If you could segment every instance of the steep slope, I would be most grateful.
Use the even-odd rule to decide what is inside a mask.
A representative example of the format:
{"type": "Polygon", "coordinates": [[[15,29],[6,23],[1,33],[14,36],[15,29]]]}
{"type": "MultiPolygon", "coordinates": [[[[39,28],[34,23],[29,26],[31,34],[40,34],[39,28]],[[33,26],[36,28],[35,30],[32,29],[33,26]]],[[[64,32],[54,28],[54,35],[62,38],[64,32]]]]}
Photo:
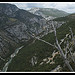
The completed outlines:
{"type": "Polygon", "coordinates": [[[30,12],[37,15],[41,16],[47,19],[48,20],[53,19],[59,17],[61,17],[69,15],[69,13],[65,12],[64,11],[52,8],[32,8],[28,11],[30,12]]]}
{"type": "MultiPolygon", "coordinates": [[[[27,71],[35,72],[33,71],[37,72],[35,71],[39,72],[38,71],[44,72],[42,71],[47,72],[49,72],[53,69],[59,65],[61,65],[61,67],[65,66],[62,64],[64,63],[60,56],[59,55],[58,53],[54,58],[54,62],[56,63],[52,63],[48,62],[48,59],[52,57],[52,54],[55,50],[56,52],[58,51],[54,48],[40,41],[36,40],[35,42],[31,44],[26,47],[25,47],[22,49],[20,51],[16,57],[14,58],[8,69],[8,71],[16,71],[29,72],[27,71]],[[33,66],[33,62],[32,60],[33,58],[35,63],[33,66]],[[20,63],[17,63],[18,62],[20,63]]],[[[62,39],[67,35],[65,34],[71,33],[69,31],[69,27],[71,27],[73,31],[73,32],[75,36],[75,24],[74,26],[75,22],[74,20],[73,20],[69,20],[59,28],[57,30],[57,34],[59,42],[62,40],[60,39],[62,39]]],[[[55,40],[54,33],[51,33],[47,35],[40,39],[43,39],[53,44],[55,43],[55,42],[54,38],[55,40]]],[[[63,71],[70,71],[66,68],[68,67],[66,67],[61,70],[63,71]]],[[[70,18],[69,19],[75,14],[71,14],[73,15],[69,15],[70,18]]],[[[68,17],[67,15],[65,18],[68,17]]],[[[63,16],[62,18],[64,18],[63,16]]]]}
{"type": "Polygon", "coordinates": [[[46,23],[45,19],[42,18],[42,17],[35,15],[32,14],[24,10],[18,8],[14,5],[8,4],[0,4],[1,5],[0,9],[1,7],[1,14],[3,14],[4,16],[4,14],[11,18],[14,18],[21,22],[25,24],[28,30],[31,30],[34,32],[36,33],[34,34],[37,34],[42,31],[43,30],[41,30],[44,25],[46,25],[46,23]],[[38,29],[40,30],[35,30],[38,29]],[[40,24],[40,22],[41,22],[41,23],[40,24]],[[33,29],[34,30],[32,30],[32,29],[33,29]]]}
{"type": "Polygon", "coordinates": [[[5,62],[2,60],[1,59],[2,58],[6,59],[6,57],[7,57],[12,53],[13,53],[16,48],[20,46],[24,43],[30,40],[31,37],[27,34],[31,31],[37,35],[38,34],[42,32],[42,28],[45,24],[46,26],[45,20],[41,17],[34,15],[24,10],[19,9],[19,8],[14,5],[5,3],[0,3],[0,65],[1,65],[5,62]]]}

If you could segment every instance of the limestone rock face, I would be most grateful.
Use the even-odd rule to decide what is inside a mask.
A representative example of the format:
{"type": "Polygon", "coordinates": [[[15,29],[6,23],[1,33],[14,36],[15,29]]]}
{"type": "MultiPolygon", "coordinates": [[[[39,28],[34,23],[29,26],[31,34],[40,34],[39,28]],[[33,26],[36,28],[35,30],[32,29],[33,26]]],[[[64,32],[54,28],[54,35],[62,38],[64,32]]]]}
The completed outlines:
{"type": "Polygon", "coordinates": [[[32,14],[25,10],[20,9],[16,6],[12,4],[2,3],[0,5],[0,37],[1,35],[0,40],[0,56],[5,57],[7,53],[8,54],[10,51],[10,47],[14,49],[16,46],[17,45],[21,42],[25,42],[31,39],[31,38],[28,34],[31,32],[37,35],[43,31],[42,28],[45,24],[46,26],[46,22],[45,19],[42,18],[42,17],[32,14]]]}
{"type": "MultiPolygon", "coordinates": [[[[45,31],[45,34],[43,34],[43,36],[49,32],[50,31],[52,30],[51,22],[52,23],[50,20],[49,24],[48,24],[46,19],[41,16],[35,15],[25,10],[21,9],[20,9],[16,6],[12,4],[2,3],[0,5],[0,35],[2,38],[2,39],[0,38],[1,42],[0,40],[0,55],[4,55],[3,56],[9,53],[10,52],[10,48],[12,47],[14,51],[15,46],[19,44],[21,43],[19,42],[26,42],[31,39],[31,36],[29,34],[33,35],[32,34],[38,35],[44,31],[45,31]]],[[[63,24],[60,22],[61,23],[57,22],[53,22],[56,24],[54,25],[59,24],[55,27],[59,27],[63,24]]]]}
{"type": "Polygon", "coordinates": [[[12,26],[6,29],[9,33],[10,31],[10,34],[15,35],[15,37],[16,37],[21,40],[21,39],[25,38],[28,39],[26,31],[27,28],[25,24],[22,23],[14,26],[12,26]]]}

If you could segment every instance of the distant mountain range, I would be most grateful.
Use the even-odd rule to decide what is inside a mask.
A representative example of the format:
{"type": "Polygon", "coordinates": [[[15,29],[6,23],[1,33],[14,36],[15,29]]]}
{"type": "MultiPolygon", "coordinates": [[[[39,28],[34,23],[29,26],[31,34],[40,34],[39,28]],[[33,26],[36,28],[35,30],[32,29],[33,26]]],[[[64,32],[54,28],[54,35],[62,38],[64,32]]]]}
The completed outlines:
{"type": "Polygon", "coordinates": [[[36,15],[42,16],[43,17],[47,19],[48,20],[53,19],[59,17],[61,17],[69,15],[70,14],[64,11],[53,8],[32,8],[28,11],[36,15]]]}

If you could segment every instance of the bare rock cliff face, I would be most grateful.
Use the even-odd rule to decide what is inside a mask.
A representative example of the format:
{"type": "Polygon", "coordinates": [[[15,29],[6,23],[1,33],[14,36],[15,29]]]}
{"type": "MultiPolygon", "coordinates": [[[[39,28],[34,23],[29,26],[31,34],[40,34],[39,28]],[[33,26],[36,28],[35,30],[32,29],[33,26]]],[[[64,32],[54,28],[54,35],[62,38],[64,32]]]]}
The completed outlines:
{"type": "MultiPolygon", "coordinates": [[[[7,56],[5,55],[9,53],[10,49],[11,46],[13,49],[14,49],[16,45],[17,45],[21,42],[19,41],[24,42],[25,42],[31,39],[31,38],[28,34],[32,32],[33,33],[36,35],[37,35],[43,32],[43,31],[47,31],[48,27],[50,30],[48,31],[52,30],[51,27],[51,23],[48,25],[47,21],[42,17],[37,15],[35,15],[25,10],[21,9],[20,9],[14,5],[10,4],[6,4],[2,3],[0,5],[0,36],[3,38],[0,38],[0,55],[3,56],[7,56]],[[3,54],[4,52],[5,54],[3,54]]],[[[59,23],[59,27],[60,25],[62,23],[59,23]]]]}
{"type": "Polygon", "coordinates": [[[25,42],[29,40],[30,39],[32,38],[28,35],[30,33],[28,32],[32,32],[31,31],[37,35],[38,34],[42,32],[42,30],[43,32],[42,27],[47,24],[46,23],[45,19],[42,18],[42,17],[34,15],[35,14],[32,14],[25,10],[20,9],[14,5],[10,4],[2,3],[0,5],[0,37],[1,35],[0,40],[0,56],[5,57],[10,51],[10,47],[14,49],[16,46],[17,45],[21,42],[19,41],[25,42]]]}

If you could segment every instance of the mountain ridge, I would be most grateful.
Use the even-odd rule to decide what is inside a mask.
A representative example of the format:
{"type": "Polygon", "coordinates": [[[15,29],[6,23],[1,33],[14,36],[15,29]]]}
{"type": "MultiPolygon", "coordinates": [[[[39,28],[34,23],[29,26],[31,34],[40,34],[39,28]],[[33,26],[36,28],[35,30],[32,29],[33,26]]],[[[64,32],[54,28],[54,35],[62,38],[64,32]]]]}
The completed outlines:
{"type": "Polygon", "coordinates": [[[53,19],[59,17],[61,17],[69,15],[70,14],[64,11],[53,8],[32,8],[29,10],[28,11],[34,14],[39,15],[45,18],[46,18],[46,19],[51,17],[53,19]]]}

